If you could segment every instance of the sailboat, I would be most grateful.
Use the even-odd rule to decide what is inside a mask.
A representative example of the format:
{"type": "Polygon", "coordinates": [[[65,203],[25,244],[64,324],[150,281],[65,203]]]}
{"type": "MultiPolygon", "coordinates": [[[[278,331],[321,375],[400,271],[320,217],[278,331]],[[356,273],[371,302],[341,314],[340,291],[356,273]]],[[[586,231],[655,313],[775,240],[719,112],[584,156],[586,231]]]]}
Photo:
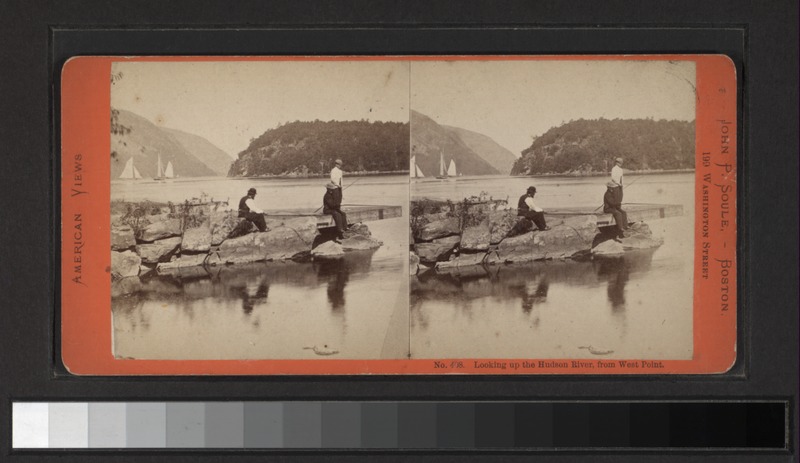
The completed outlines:
{"type": "Polygon", "coordinates": [[[416,157],[415,155],[411,157],[410,166],[410,173],[412,178],[423,178],[425,177],[423,173],[416,163],[416,157]]]}
{"type": "Polygon", "coordinates": [[[443,153],[440,153],[439,171],[439,175],[436,176],[437,179],[447,179],[448,175],[443,155],[443,153]]]}
{"type": "Polygon", "coordinates": [[[119,177],[121,179],[141,179],[142,177],[138,170],[133,163],[133,157],[130,157],[126,163],[122,173],[119,177]]]}
{"type": "Polygon", "coordinates": [[[164,169],[161,158],[160,153],[158,154],[157,169],[157,174],[154,180],[162,181],[166,179],[174,178],[174,174],[173,167],[170,160],[167,164],[166,169],[164,169]]]}
{"type": "Polygon", "coordinates": [[[458,175],[457,173],[455,161],[452,157],[447,171],[447,175],[451,177],[455,177],[458,175]]]}
{"type": "Polygon", "coordinates": [[[166,168],[164,172],[164,177],[167,179],[171,179],[175,177],[173,167],[171,161],[168,161],[166,168]]]}

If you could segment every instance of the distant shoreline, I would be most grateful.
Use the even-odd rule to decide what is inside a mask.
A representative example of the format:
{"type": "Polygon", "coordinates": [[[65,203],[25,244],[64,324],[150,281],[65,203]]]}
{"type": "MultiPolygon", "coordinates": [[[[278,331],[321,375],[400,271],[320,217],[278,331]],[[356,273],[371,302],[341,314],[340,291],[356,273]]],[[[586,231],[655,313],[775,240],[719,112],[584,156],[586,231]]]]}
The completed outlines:
{"type": "MultiPolygon", "coordinates": [[[[329,174],[292,175],[269,175],[247,176],[229,176],[224,178],[237,179],[302,179],[325,178],[329,177],[329,174]]],[[[402,175],[409,175],[409,170],[393,171],[346,171],[345,169],[344,174],[348,176],[379,176],[402,175]]]]}
{"type": "MultiPolygon", "coordinates": [[[[573,173],[547,173],[524,175],[510,175],[510,177],[524,178],[537,177],[600,177],[610,175],[610,172],[577,172],[573,173]]],[[[676,169],[654,170],[625,170],[624,175],[652,175],[663,174],[686,173],[692,173],[697,169],[691,168],[685,169],[676,169]]]]}

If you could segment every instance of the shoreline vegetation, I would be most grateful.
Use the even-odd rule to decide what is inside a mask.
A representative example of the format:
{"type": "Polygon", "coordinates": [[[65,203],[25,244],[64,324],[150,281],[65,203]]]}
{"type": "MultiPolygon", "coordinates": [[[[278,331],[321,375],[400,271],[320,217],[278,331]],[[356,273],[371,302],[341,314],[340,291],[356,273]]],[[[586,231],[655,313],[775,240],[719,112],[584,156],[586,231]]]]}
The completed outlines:
{"type": "MultiPolygon", "coordinates": [[[[576,172],[558,173],[548,173],[522,174],[510,175],[510,177],[521,178],[550,177],[597,177],[608,176],[610,172],[586,171],[574,171],[576,172]]],[[[631,169],[624,169],[624,175],[651,175],[668,174],[691,173],[695,172],[696,168],[683,168],[681,169],[665,169],[661,170],[655,169],[641,169],[637,170],[631,169]]]]}
{"type": "MultiPolygon", "coordinates": [[[[292,173],[279,175],[271,174],[267,174],[248,176],[229,176],[224,178],[237,179],[300,179],[329,178],[330,173],[317,173],[311,174],[292,173]]],[[[345,175],[350,176],[364,177],[369,176],[384,176],[405,175],[409,175],[409,170],[373,171],[350,171],[344,170],[345,175]]]]}
{"type": "MultiPolygon", "coordinates": [[[[595,177],[608,176],[609,172],[585,172],[578,171],[566,173],[543,173],[527,175],[523,174],[513,175],[506,175],[512,178],[560,177],[595,177]]],[[[328,178],[328,174],[286,174],[282,175],[269,175],[225,177],[225,178],[238,179],[298,179],[328,178]]],[[[649,175],[670,174],[691,173],[695,172],[696,168],[687,168],[683,169],[672,169],[658,170],[654,169],[642,170],[625,170],[625,175],[649,175]]],[[[354,177],[408,175],[410,170],[400,170],[396,171],[345,171],[346,175],[354,177]]],[[[492,177],[503,176],[494,173],[492,177]]],[[[479,177],[481,176],[468,176],[470,178],[479,177]]]]}

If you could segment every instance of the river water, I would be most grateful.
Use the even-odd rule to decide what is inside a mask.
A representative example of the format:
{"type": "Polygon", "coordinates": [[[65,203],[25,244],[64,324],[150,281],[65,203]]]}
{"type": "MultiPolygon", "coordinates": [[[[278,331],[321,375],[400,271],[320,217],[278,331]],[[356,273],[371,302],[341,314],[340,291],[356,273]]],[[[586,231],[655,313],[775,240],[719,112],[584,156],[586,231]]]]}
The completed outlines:
{"type": "MultiPolygon", "coordinates": [[[[481,267],[449,273],[431,273],[408,279],[408,178],[404,176],[346,177],[345,184],[358,180],[345,191],[345,204],[402,204],[404,217],[367,223],[372,232],[385,245],[373,252],[351,253],[339,262],[267,263],[191,269],[142,279],[141,292],[112,298],[115,355],[122,358],[159,359],[325,359],[458,358],[608,358],[689,359],[692,354],[692,314],[694,174],[626,176],[625,202],[682,204],[684,216],[650,221],[651,230],[666,241],[658,250],[628,253],[623,258],[481,267]]],[[[258,189],[257,204],[265,210],[317,208],[324,193],[324,179],[255,179],[195,178],[168,181],[112,181],[111,199],[181,202],[204,194],[215,201],[229,199],[234,207],[250,186],[258,189]]],[[[537,186],[536,203],[547,211],[565,207],[598,207],[602,202],[606,178],[556,178],[462,177],[453,180],[417,179],[410,185],[410,196],[457,200],[484,192],[496,199],[508,197],[511,207],[530,184],[537,186]]]]}
{"type": "MultiPolygon", "coordinates": [[[[408,354],[408,176],[403,176],[345,177],[345,185],[356,182],[344,191],[344,204],[402,205],[403,217],[366,223],[374,236],[385,244],[375,251],[351,253],[339,261],[304,263],[269,263],[188,269],[142,279],[142,290],[130,296],[112,297],[114,352],[117,357],[148,359],[294,359],[346,358],[351,359],[406,358],[408,354]]],[[[234,208],[250,186],[257,188],[256,204],[267,212],[279,209],[315,208],[321,206],[325,179],[266,179],[188,178],[165,182],[145,181],[112,181],[111,200],[178,202],[204,194],[215,200],[229,200],[234,208]]]]}
{"type": "MultiPolygon", "coordinates": [[[[624,257],[597,259],[584,262],[556,261],[500,266],[477,267],[453,272],[429,272],[412,281],[410,314],[412,358],[593,358],[690,359],[692,355],[692,312],[694,207],[694,173],[626,176],[625,203],[682,204],[684,216],[648,221],[653,234],[664,238],[664,245],[654,251],[627,253],[624,257]]],[[[412,182],[411,198],[449,199],[455,201],[484,192],[495,199],[508,199],[512,208],[529,185],[537,186],[535,202],[546,211],[567,207],[586,207],[591,210],[601,205],[607,179],[603,177],[559,178],[460,177],[454,180],[421,179],[412,182]]]]}

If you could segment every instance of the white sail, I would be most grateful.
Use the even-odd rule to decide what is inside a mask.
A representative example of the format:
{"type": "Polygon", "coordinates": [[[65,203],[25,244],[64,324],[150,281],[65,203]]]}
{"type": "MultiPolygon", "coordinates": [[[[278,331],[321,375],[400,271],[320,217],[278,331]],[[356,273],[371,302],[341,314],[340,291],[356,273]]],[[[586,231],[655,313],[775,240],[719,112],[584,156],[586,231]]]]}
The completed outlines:
{"type": "Polygon", "coordinates": [[[446,169],[443,154],[444,153],[440,153],[439,173],[439,176],[442,177],[446,176],[446,169]]]}
{"type": "Polygon", "coordinates": [[[125,166],[119,178],[122,179],[134,178],[133,171],[133,158],[129,158],[125,165],[125,166]]]}
{"type": "Polygon", "coordinates": [[[410,174],[412,177],[416,177],[416,170],[415,172],[416,162],[415,155],[410,158],[410,174]]]}
{"type": "Polygon", "coordinates": [[[170,160],[167,164],[164,174],[165,179],[166,178],[174,178],[174,175],[173,166],[170,160]]]}
{"type": "Polygon", "coordinates": [[[157,169],[157,173],[156,178],[158,179],[163,178],[163,171],[160,153],[158,154],[157,169]]]}
{"type": "Polygon", "coordinates": [[[131,157],[127,161],[123,170],[119,178],[122,179],[138,179],[142,178],[139,172],[136,168],[133,163],[133,158],[131,157]]]}
{"type": "Polygon", "coordinates": [[[451,159],[447,172],[448,176],[457,176],[456,165],[454,161],[454,159],[451,159]]]}
{"type": "Polygon", "coordinates": [[[424,178],[425,177],[423,173],[419,167],[415,164],[415,177],[422,178],[424,178]]]}

